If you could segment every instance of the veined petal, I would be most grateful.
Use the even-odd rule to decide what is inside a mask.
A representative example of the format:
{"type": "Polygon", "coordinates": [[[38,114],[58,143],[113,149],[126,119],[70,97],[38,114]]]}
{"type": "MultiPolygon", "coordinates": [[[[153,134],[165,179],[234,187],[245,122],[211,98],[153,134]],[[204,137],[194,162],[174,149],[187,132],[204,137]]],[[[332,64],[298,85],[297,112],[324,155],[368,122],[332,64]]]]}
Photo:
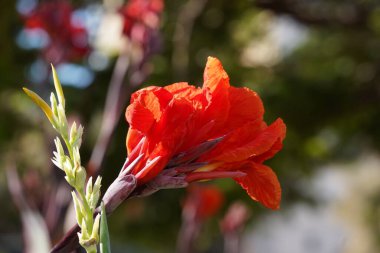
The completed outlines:
{"type": "Polygon", "coordinates": [[[171,149],[173,153],[179,148],[186,137],[186,135],[188,132],[188,122],[191,118],[191,116],[194,111],[194,109],[190,102],[185,99],[179,98],[174,98],[169,104],[163,113],[163,114],[155,129],[154,128],[154,133],[152,138],[154,143],[162,142],[164,147],[171,149]]]}
{"type": "Polygon", "coordinates": [[[276,175],[270,167],[260,164],[249,162],[241,170],[248,175],[234,179],[239,183],[247,192],[252,199],[257,201],[264,205],[265,207],[273,209],[279,209],[280,205],[281,197],[281,188],[278,180],[276,175]]]}
{"type": "Polygon", "coordinates": [[[241,149],[245,146],[251,141],[255,139],[257,135],[261,133],[267,126],[263,121],[257,120],[245,124],[241,127],[233,130],[226,135],[225,139],[220,143],[211,151],[202,156],[199,160],[202,161],[238,161],[245,160],[247,156],[242,156],[242,153],[236,151],[241,149]]]}
{"type": "Polygon", "coordinates": [[[197,88],[194,86],[192,86],[185,82],[180,82],[178,83],[174,83],[170,85],[164,87],[164,89],[168,91],[173,95],[177,95],[180,97],[185,97],[190,99],[196,95],[200,93],[201,93],[201,89],[197,88]]]}
{"type": "Polygon", "coordinates": [[[139,101],[135,101],[135,102],[129,105],[126,111],[125,117],[129,124],[132,129],[135,129],[143,133],[148,133],[152,126],[155,122],[154,114],[139,101]]]}
{"type": "Polygon", "coordinates": [[[229,97],[230,109],[227,122],[224,127],[226,131],[242,126],[244,123],[257,120],[258,119],[263,120],[264,109],[263,104],[260,98],[257,93],[247,88],[238,88],[230,86],[229,89],[229,97]]]}
{"type": "Polygon", "coordinates": [[[262,163],[267,160],[273,157],[274,157],[275,154],[281,150],[283,146],[282,141],[284,141],[280,138],[279,138],[268,151],[258,156],[254,157],[252,157],[251,161],[258,163],[262,163]]]}
{"type": "Polygon", "coordinates": [[[200,110],[204,108],[207,104],[205,99],[202,93],[202,89],[196,87],[188,84],[189,83],[183,82],[178,82],[180,83],[175,83],[164,87],[165,89],[166,90],[170,92],[174,97],[179,98],[183,98],[187,100],[193,104],[194,108],[196,108],[200,110]]]}
{"type": "Polygon", "coordinates": [[[164,89],[160,87],[149,87],[136,92],[132,95],[131,102],[126,111],[126,118],[132,128],[136,129],[143,133],[147,134],[155,122],[159,121],[165,108],[168,104],[172,98],[172,96],[169,92],[164,89]]]}
{"type": "Polygon", "coordinates": [[[216,58],[212,57],[208,57],[206,65],[204,72],[204,80],[203,89],[209,89],[212,93],[219,86],[221,85],[227,87],[225,88],[229,87],[229,78],[223,67],[221,62],[216,58]]]}
{"type": "Polygon", "coordinates": [[[244,143],[245,136],[239,135],[238,131],[232,135],[234,139],[230,143],[226,143],[223,151],[219,151],[220,154],[212,158],[214,160],[228,162],[236,162],[246,160],[251,157],[258,156],[270,150],[279,138],[282,141],[285,135],[286,129],[285,125],[281,119],[277,119],[277,120],[249,141],[244,143]],[[237,147],[239,144],[240,140],[241,146],[237,147]]]}

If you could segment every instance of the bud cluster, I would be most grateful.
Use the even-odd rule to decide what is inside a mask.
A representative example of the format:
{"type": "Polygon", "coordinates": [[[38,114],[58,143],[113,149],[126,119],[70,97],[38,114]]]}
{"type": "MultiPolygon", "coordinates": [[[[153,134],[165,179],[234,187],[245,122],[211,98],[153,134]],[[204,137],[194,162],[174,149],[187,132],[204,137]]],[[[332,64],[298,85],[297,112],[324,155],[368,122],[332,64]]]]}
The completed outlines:
{"type": "Polygon", "coordinates": [[[95,218],[95,220],[93,215],[100,196],[101,177],[97,178],[94,184],[91,176],[86,185],[86,178],[87,176],[85,168],[81,165],[81,160],[79,150],[82,140],[83,128],[81,125],[77,126],[76,122],[73,122],[70,128],[70,130],[65,111],[65,100],[60,82],[59,81],[54,67],[52,67],[53,76],[55,89],[57,94],[51,93],[50,99],[51,107],[35,93],[25,88],[23,89],[44,112],[54,128],[59,134],[61,138],[57,137],[54,141],[57,150],[53,152],[54,156],[52,160],[57,167],[64,171],[66,180],[75,190],[72,191],[72,196],[75,208],[77,223],[81,227],[81,231],[78,235],[80,244],[85,248],[88,253],[98,252],[96,246],[99,242],[99,231],[100,213],[95,218]],[[60,139],[64,141],[68,153],[67,155],[60,139]]]}

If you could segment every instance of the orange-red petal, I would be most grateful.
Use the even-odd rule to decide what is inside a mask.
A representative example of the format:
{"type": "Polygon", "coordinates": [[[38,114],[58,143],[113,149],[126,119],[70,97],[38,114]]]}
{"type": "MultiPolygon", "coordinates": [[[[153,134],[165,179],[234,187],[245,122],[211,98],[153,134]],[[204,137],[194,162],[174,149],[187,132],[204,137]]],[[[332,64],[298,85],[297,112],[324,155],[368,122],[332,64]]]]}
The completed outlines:
{"type": "Polygon", "coordinates": [[[219,86],[225,86],[225,88],[229,87],[229,78],[223,67],[221,62],[216,58],[212,57],[208,57],[206,65],[204,72],[204,80],[203,89],[209,89],[212,93],[219,86]]]}
{"type": "Polygon", "coordinates": [[[247,192],[252,199],[257,201],[264,205],[265,207],[273,209],[279,209],[280,205],[281,197],[281,187],[276,175],[270,167],[260,164],[250,162],[245,164],[242,170],[248,175],[234,179],[239,183],[247,192]]]}
{"type": "MultiPolygon", "coordinates": [[[[254,138],[249,140],[247,136],[242,135],[242,132],[237,131],[232,134],[233,141],[225,146],[223,151],[218,155],[212,158],[216,161],[235,162],[247,160],[248,158],[258,156],[270,150],[273,145],[275,144],[278,139],[282,140],[284,138],[286,130],[286,126],[281,119],[277,119],[277,120],[261,132],[257,134],[255,133],[255,129],[252,129],[253,134],[254,138]],[[240,141],[241,145],[238,147],[240,141]]],[[[246,128],[242,130],[247,130],[246,128]]]]}
{"type": "Polygon", "coordinates": [[[138,131],[132,128],[129,128],[127,135],[126,141],[126,145],[128,154],[130,154],[132,151],[141,140],[141,139],[145,136],[138,131]]]}
{"type": "Polygon", "coordinates": [[[161,118],[162,112],[169,102],[173,96],[169,92],[164,89],[160,87],[149,87],[134,93],[131,99],[131,103],[128,107],[125,115],[127,120],[132,128],[138,130],[143,133],[147,134],[150,130],[155,122],[156,122],[161,118]]]}
{"type": "Polygon", "coordinates": [[[243,125],[247,122],[263,119],[264,109],[263,104],[260,98],[257,93],[247,88],[237,88],[230,86],[229,89],[229,99],[230,109],[227,121],[224,127],[226,131],[239,127],[243,125]]]}
{"type": "Polygon", "coordinates": [[[155,121],[154,115],[152,111],[147,108],[139,101],[135,101],[135,102],[129,105],[126,111],[125,117],[129,124],[132,129],[135,129],[143,133],[148,133],[155,121]]]}

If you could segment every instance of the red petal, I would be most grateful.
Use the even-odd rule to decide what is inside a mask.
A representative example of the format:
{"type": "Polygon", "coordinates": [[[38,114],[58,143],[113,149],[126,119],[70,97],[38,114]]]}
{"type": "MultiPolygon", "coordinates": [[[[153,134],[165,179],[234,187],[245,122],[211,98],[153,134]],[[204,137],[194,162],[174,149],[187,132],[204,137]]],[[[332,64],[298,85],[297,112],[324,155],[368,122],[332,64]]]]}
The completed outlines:
{"type": "Polygon", "coordinates": [[[206,104],[203,111],[202,116],[199,122],[201,126],[212,120],[215,122],[215,125],[211,132],[213,132],[213,135],[207,137],[210,138],[217,137],[226,121],[230,107],[229,98],[229,86],[230,88],[229,79],[227,73],[225,72],[221,63],[218,59],[209,57],[206,65],[204,73],[203,96],[206,104]]]}
{"type": "Polygon", "coordinates": [[[126,118],[132,129],[135,129],[143,133],[148,133],[152,126],[155,121],[153,113],[147,108],[139,101],[136,101],[128,106],[125,114],[126,118]]]}
{"type": "Polygon", "coordinates": [[[224,127],[227,132],[231,130],[241,126],[248,122],[258,120],[256,119],[263,120],[264,108],[261,100],[257,93],[247,88],[238,88],[230,86],[229,89],[229,97],[230,109],[227,121],[224,127]]]}
{"type": "Polygon", "coordinates": [[[252,158],[252,161],[258,163],[262,163],[267,160],[271,158],[282,149],[283,145],[282,143],[282,139],[279,138],[270,149],[266,152],[258,156],[252,158]]]}
{"type": "Polygon", "coordinates": [[[174,95],[178,95],[178,94],[182,97],[187,97],[192,93],[200,90],[195,87],[190,85],[189,84],[185,82],[178,82],[180,83],[175,83],[164,87],[164,89],[168,91],[172,94],[174,95]]]}
{"type": "Polygon", "coordinates": [[[132,128],[136,129],[143,133],[148,133],[154,123],[158,121],[161,118],[162,112],[172,98],[172,96],[169,92],[164,89],[160,87],[149,87],[138,91],[132,94],[131,103],[128,107],[126,111],[126,118],[132,128]]]}
{"type": "Polygon", "coordinates": [[[158,163],[146,169],[144,172],[139,174],[139,182],[147,182],[159,174],[167,164],[169,160],[179,148],[184,140],[186,140],[188,131],[187,124],[193,111],[193,107],[187,100],[174,98],[168,105],[163,112],[160,120],[156,125],[148,137],[149,148],[148,153],[148,160],[153,160],[157,157],[161,157],[158,163]]]}
{"type": "Polygon", "coordinates": [[[191,118],[191,116],[194,111],[194,109],[190,102],[184,99],[178,99],[174,98],[169,104],[163,113],[162,117],[154,130],[154,138],[157,142],[162,142],[164,147],[174,152],[178,149],[181,145],[189,136],[187,136],[188,130],[188,122],[191,118]]]}
{"type": "Polygon", "coordinates": [[[134,129],[130,128],[129,128],[126,140],[126,144],[128,153],[129,155],[131,152],[136,146],[140,141],[143,136],[140,132],[134,129]]]}
{"type": "Polygon", "coordinates": [[[280,205],[281,197],[281,187],[277,178],[276,174],[267,166],[260,164],[250,162],[244,166],[243,173],[244,171],[247,175],[239,178],[235,178],[235,181],[239,183],[247,192],[250,197],[254,200],[259,202],[268,208],[273,209],[279,209],[280,205]]]}
{"type": "MultiPolygon", "coordinates": [[[[236,131],[228,138],[232,140],[226,140],[226,144],[219,148],[220,155],[218,155],[210,159],[216,161],[233,162],[242,161],[247,159],[251,157],[258,156],[270,150],[279,138],[281,140],[285,137],[286,127],[281,119],[277,119],[276,121],[269,126],[264,130],[257,135],[254,128],[252,132],[253,139],[243,135],[241,131],[236,131]]],[[[248,130],[246,126],[244,130],[248,130]]]]}
{"type": "Polygon", "coordinates": [[[227,74],[223,68],[222,64],[217,58],[209,57],[208,58],[204,72],[204,80],[203,89],[208,89],[212,92],[220,85],[226,86],[226,88],[229,87],[229,78],[227,74]]]}

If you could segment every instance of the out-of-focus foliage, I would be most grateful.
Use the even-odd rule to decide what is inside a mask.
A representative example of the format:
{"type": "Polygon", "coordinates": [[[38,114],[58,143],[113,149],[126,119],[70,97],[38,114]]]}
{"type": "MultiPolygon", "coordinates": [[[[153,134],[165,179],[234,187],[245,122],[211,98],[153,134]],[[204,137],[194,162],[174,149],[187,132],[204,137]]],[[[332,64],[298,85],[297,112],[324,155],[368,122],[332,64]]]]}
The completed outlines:
{"type": "MultiPolygon", "coordinates": [[[[200,78],[208,54],[220,58],[229,75],[232,85],[250,87],[260,94],[266,109],[266,119],[269,123],[279,115],[287,123],[288,131],[284,148],[269,164],[277,173],[283,188],[283,210],[298,200],[318,205],[318,201],[305,194],[300,184],[317,172],[319,166],[334,161],[348,162],[369,151],[378,153],[380,148],[380,4],[376,1],[274,1],[182,0],[178,1],[165,1],[161,29],[162,51],[152,58],[150,67],[153,71],[144,85],[165,85],[179,81],[202,85],[200,78]],[[194,5],[199,7],[199,11],[193,11],[194,5]],[[184,63],[182,56],[189,60],[184,63]]],[[[35,71],[43,71],[36,67],[36,60],[39,56],[38,50],[24,50],[15,43],[24,24],[15,6],[23,1],[0,1],[0,119],[0,200],[2,208],[0,224],[0,248],[9,249],[18,247],[16,242],[21,241],[21,227],[17,209],[12,203],[6,185],[5,169],[15,163],[20,172],[29,204],[36,209],[46,211],[46,203],[38,202],[52,188],[58,188],[63,176],[50,162],[53,133],[43,115],[22,92],[21,87],[26,86],[35,90],[47,100],[50,81],[32,82],[30,78],[35,71]]],[[[133,199],[121,206],[109,219],[112,248],[142,248],[139,252],[171,252],[174,248],[180,221],[180,202],[184,195],[182,190],[160,191],[145,199],[133,199]]],[[[79,120],[85,128],[82,159],[86,164],[96,139],[107,90],[115,59],[110,57],[110,64],[102,71],[92,71],[95,79],[87,88],[65,87],[68,115],[79,120]]],[[[117,127],[103,164],[104,186],[108,186],[116,176],[125,158],[125,136],[128,127],[122,117],[117,127]]],[[[217,181],[225,193],[228,204],[236,199],[244,200],[252,210],[252,219],[257,221],[265,210],[256,203],[251,202],[241,189],[227,179],[217,181]]],[[[217,216],[203,232],[200,244],[206,248],[212,244],[218,231],[217,216]]],[[[376,218],[379,202],[377,196],[368,208],[369,223],[376,218]]],[[[101,5],[101,1],[73,1],[75,7],[81,7],[101,5]]],[[[75,62],[88,67],[88,58],[75,62]]],[[[51,235],[53,240],[58,239],[61,233],[51,235]]],[[[373,225],[373,231],[379,231],[379,226],[373,225]]],[[[64,189],[62,195],[69,191],[64,189]]]]}

